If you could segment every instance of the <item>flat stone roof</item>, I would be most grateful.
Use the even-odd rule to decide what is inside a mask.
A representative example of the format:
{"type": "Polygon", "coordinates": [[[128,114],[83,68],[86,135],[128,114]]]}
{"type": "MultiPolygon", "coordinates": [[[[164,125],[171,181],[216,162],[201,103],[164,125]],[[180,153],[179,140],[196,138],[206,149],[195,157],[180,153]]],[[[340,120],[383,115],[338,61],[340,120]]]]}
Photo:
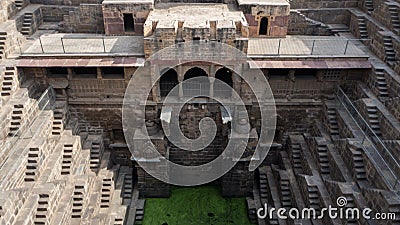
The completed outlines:
{"type": "Polygon", "coordinates": [[[158,21],[157,28],[176,28],[178,25],[178,21],[183,21],[183,28],[209,28],[210,26],[209,21],[217,21],[217,28],[235,28],[235,21],[240,21],[247,26],[247,23],[243,14],[241,11],[231,11],[226,4],[189,4],[183,5],[173,6],[169,8],[163,9],[155,9],[151,11],[146,21],[144,26],[152,26],[152,21],[158,21]]]}
{"type": "Polygon", "coordinates": [[[154,0],[104,0],[102,4],[133,4],[131,3],[136,4],[142,4],[146,3],[150,4],[154,4],[154,0]]]}
{"type": "Polygon", "coordinates": [[[288,1],[286,0],[237,0],[238,4],[241,5],[262,5],[279,6],[286,6],[290,5],[288,1]]]}
{"type": "Polygon", "coordinates": [[[119,56],[117,55],[128,56],[144,56],[143,41],[143,37],[139,36],[108,36],[89,34],[47,34],[42,36],[31,43],[29,45],[26,49],[22,51],[22,56],[29,55],[38,56],[42,55],[55,56],[78,55],[84,55],[88,54],[93,56],[98,55],[119,56]]]}
{"type": "Polygon", "coordinates": [[[261,58],[274,57],[291,57],[296,56],[319,57],[325,56],[326,57],[367,57],[369,56],[356,46],[359,41],[338,36],[288,36],[285,38],[250,38],[248,45],[248,55],[251,57],[261,58]]]}

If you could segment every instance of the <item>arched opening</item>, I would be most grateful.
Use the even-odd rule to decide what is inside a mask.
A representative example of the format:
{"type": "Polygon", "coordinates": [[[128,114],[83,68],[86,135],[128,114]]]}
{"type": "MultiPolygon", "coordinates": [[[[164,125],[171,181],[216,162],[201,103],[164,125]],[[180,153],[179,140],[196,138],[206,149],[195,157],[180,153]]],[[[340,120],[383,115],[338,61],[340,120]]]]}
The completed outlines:
{"type": "MultiPolygon", "coordinates": [[[[184,95],[187,96],[199,95],[208,96],[209,94],[209,83],[208,79],[201,82],[193,81],[186,81],[183,86],[184,95]]],[[[184,80],[188,80],[192,78],[205,76],[203,77],[208,77],[207,73],[202,69],[197,67],[195,67],[190,69],[186,72],[184,76],[184,80]]]]}
{"type": "Polygon", "coordinates": [[[259,28],[259,35],[267,35],[268,25],[268,18],[266,17],[262,17],[260,21],[259,28]]]}
{"type": "Polygon", "coordinates": [[[173,69],[166,69],[161,72],[161,77],[159,82],[160,84],[160,96],[164,97],[167,96],[170,91],[177,85],[178,85],[178,77],[177,72],[173,69]]]}
{"type": "MultiPolygon", "coordinates": [[[[232,72],[231,70],[225,67],[218,70],[215,75],[215,78],[220,80],[222,81],[231,87],[233,87],[232,72]]],[[[220,83],[215,82],[214,85],[214,95],[220,97],[227,97],[231,96],[231,88],[228,88],[227,86],[220,83]]]]}

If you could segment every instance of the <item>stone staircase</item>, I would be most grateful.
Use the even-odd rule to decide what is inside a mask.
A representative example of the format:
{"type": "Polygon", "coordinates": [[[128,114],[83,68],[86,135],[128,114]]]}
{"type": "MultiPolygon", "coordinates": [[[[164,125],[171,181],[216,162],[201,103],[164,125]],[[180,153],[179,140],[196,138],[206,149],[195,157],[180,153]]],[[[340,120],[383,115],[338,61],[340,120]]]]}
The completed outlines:
{"type": "Polygon", "coordinates": [[[376,87],[378,91],[378,97],[382,98],[386,98],[389,97],[387,82],[385,76],[384,69],[379,68],[375,68],[374,71],[375,71],[376,87]]]}
{"type": "Polygon", "coordinates": [[[260,170],[259,177],[259,186],[261,202],[267,202],[268,196],[269,196],[268,191],[269,185],[268,187],[267,175],[260,170]]]}
{"type": "Polygon", "coordinates": [[[383,41],[385,52],[386,58],[385,56],[385,61],[388,65],[393,66],[395,61],[396,61],[395,57],[396,57],[394,50],[393,44],[392,37],[389,35],[384,34],[383,37],[383,41]]]}
{"type": "Polygon", "coordinates": [[[335,24],[327,24],[328,28],[327,30],[331,32],[332,34],[336,36],[340,36],[340,33],[346,33],[350,32],[349,27],[345,26],[347,25],[335,24]]]}
{"type": "Polygon", "coordinates": [[[289,209],[293,207],[292,203],[291,198],[292,200],[291,194],[289,178],[286,175],[285,177],[281,176],[280,179],[279,184],[280,182],[281,199],[282,207],[289,209]]]}
{"type": "Polygon", "coordinates": [[[103,208],[109,208],[110,206],[111,197],[113,186],[112,179],[110,178],[104,178],[102,181],[101,196],[100,203],[100,207],[103,208]]]}
{"type": "Polygon", "coordinates": [[[17,9],[20,10],[23,8],[24,4],[24,0],[15,0],[14,2],[17,9]]]}
{"type": "Polygon", "coordinates": [[[46,214],[50,213],[48,211],[50,199],[48,194],[39,194],[38,205],[36,213],[34,220],[34,224],[37,225],[46,224],[50,224],[46,221],[48,221],[48,215],[46,214]]]}
{"type": "Polygon", "coordinates": [[[331,107],[327,106],[326,114],[326,118],[328,125],[328,127],[330,135],[334,136],[335,135],[339,135],[339,128],[338,124],[336,111],[334,107],[331,107]]]}
{"type": "Polygon", "coordinates": [[[363,151],[362,148],[354,146],[355,145],[350,145],[350,150],[352,154],[353,165],[352,170],[353,168],[353,176],[355,176],[356,180],[359,181],[363,181],[367,180],[366,172],[365,167],[362,151],[363,151]]]}
{"type": "Polygon", "coordinates": [[[373,0],[365,0],[364,2],[365,8],[366,8],[368,12],[372,12],[374,9],[373,4],[373,0]]]}
{"type": "Polygon", "coordinates": [[[37,173],[38,167],[40,163],[42,157],[42,153],[40,149],[35,147],[31,147],[30,149],[29,147],[28,158],[28,162],[26,166],[25,176],[24,181],[27,182],[34,182],[36,179],[38,175],[37,173]]]}
{"type": "MultiPolygon", "coordinates": [[[[112,194],[123,190],[114,190],[113,180],[117,180],[118,173],[111,171],[107,167],[109,152],[105,151],[102,155],[100,170],[97,174],[90,170],[90,151],[93,141],[102,141],[102,136],[89,134],[79,136],[77,123],[65,121],[66,127],[60,136],[52,136],[53,120],[55,116],[53,110],[56,102],[51,102],[51,107],[38,113],[40,104],[34,99],[28,98],[28,94],[22,95],[19,89],[6,103],[7,107],[1,108],[8,111],[4,117],[11,118],[13,114],[13,108],[15,104],[14,115],[16,120],[21,119],[18,124],[29,124],[29,129],[21,129],[20,138],[12,145],[8,159],[2,166],[0,176],[0,224],[124,224],[127,217],[127,205],[122,205],[124,199],[128,200],[129,197],[137,199],[138,193],[137,187],[132,187],[133,182],[132,170],[127,169],[126,175],[121,175],[125,178],[124,194],[112,194]],[[109,207],[101,208],[107,202],[103,200],[109,201],[109,207]],[[12,198],[15,191],[17,198],[12,198]],[[104,196],[107,192],[112,196],[104,196]],[[137,193],[135,198],[131,193],[137,193]],[[3,201],[10,198],[10,202],[3,201]],[[103,189],[110,190],[105,193],[103,189]],[[105,178],[108,182],[102,182],[105,178]]],[[[4,128],[8,134],[9,120],[4,128]]]]}
{"type": "Polygon", "coordinates": [[[314,209],[318,212],[320,209],[320,202],[319,197],[318,190],[317,186],[308,186],[307,189],[308,194],[309,206],[314,209]]]}
{"type": "Polygon", "coordinates": [[[75,185],[73,194],[72,205],[72,209],[71,218],[81,218],[82,214],[83,207],[85,195],[85,189],[83,185],[75,185]]]}
{"type": "Polygon", "coordinates": [[[292,163],[293,167],[296,174],[301,173],[303,172],[302,165],[301,153],[301,149],[300,144],[296,143],[292,143],[291,145],[291,149],[292,153],[291,155],[292,163]]]}
{"type": "Polygon", "coordinates": [[[61,111],[55,110],[54,113],[54,118],[52,126],[52,135],[61,135],[63,128],[63,114],[65,114],[61,111]]]}
{"type": "Polygon", "coordinates": [[[92,145],[90,151],[90,169],[94,170],[98,170],[100,165],[102,153],[103,153],[103,149],[102,142],[96,140],[92,142],[92,145]]]}
{"type": "Polygon", "coordinates": [[[330,170],[328,152],[328,147],[325,142],[325,139],[320,137],[314,137],[316,138],[309,137],[308,141],[309,147],[310,145],[311,152],[316,162],[317,161],[319,165],[319,170],[321,171],[321,175],[328,175],[330,174],[330,170]]]}
{"type": "Polygon", "coordinates": [[[145,199],[139,199],[138,201],[137,199],[136,207],[135,224],[138,225],[143,224],[144,213],[145,199]]]}
{"type": "Polygon", "coordinates": [[[1,88],[1,96],[4,97],[11,96],[14,91],[18,88],[18,81],[16,68],[12,66],[6,66],[4,77],[1,88]]]}
{"type": "Polygon", "coordinates": [[[367,113],[368,117],[367,119],[370,126],[374,133],[379,137],[383,136],[382,135],[382,132],[381,132],[379,119],[378,114],[378,109],[376,106],[368,105],[367,106],[367,113]]]}
{"type": "Polygon", "coordinates": [[[73,151],[74,149],[72,144],[64,144],[63,149],[62,164],[61,175],[67,175],[71,173],[71,169],[73,157],[73,151]]]}
{"type": "Polygon", "coordinates": [[[316,140],[316,151],[315,153],[319,164],[320,170],[322,175],[329,175],[330,173],[330,169],[328,153],[328,148],[326,144],[319,142],[321,141],[316,140]]]}
{"type": "Polygon", "coordinates": [[[0,34],[0,60],[5,59],[5,52],[6,42],[7,36],[7,32],[1,31],[0,34]]]}
{"type": "Polygon", "coordinates": [[[64,129],[65,122],[68,120],[67,115],[68,110],[66,106],[67,104],[67,103],[63,101],[60,101],[56,102],[56,107],[54,111],[54,118],[52,128],[52,135],[61,135],[61,134],[64,129]]]}
{"type": "Polygon", "coordinates": [[[132,174],[125,174],[124,178],[123,193],[123,202],[124,200],[123,204],[129,204],[132,198],[133,188],[133,178],[132,174]]]}
{"type": "Polygon", "coordinates": [[[17,104],[13,106],[13,108],[11,118],[8,135],[11,136],[17,135],[22,123],[25,118],[24,113],[25,112],[24,105],[22,104],[17,104]]]}
{"type": "MultiPolygon", "coordinates": [[[[345,197],[347,201],[347,203],[344,208],[357,208],[357,206],[353,195],[351,194],[344,194],[343,197],[345,197]]],[[[357,218],[356,220],[357,214],[354,212],[348,211],[349,218],[346,219],[346,224],[350,225],[352,224],[357,225],[359,224],[357,218]]]]}
{"type": "Polygon", "coordinates": [[[360,37],[362,39],[367,39],[369,37],[368,34],[366,22],[366,20],[363,16],[359,16],[357,17],[358,23],[358,25],[360,37]]]}
{"type": "Polygon", "coordinates": [[[398,6],[394,4],[388,4],[388,10],[390,14],[390,17],[393,30],[394,30],[398,31],[400,28],[400,24],[399,15],[398,6]]]}
{"type": "Polygon", "coordinates": [[[21,31],[21,33],[25,36],[30,36],[32,34],[32,30],[31,26],[32,28],[33,18],[33,13],[25,13],[24,16],[23,25],[21,31]]]}

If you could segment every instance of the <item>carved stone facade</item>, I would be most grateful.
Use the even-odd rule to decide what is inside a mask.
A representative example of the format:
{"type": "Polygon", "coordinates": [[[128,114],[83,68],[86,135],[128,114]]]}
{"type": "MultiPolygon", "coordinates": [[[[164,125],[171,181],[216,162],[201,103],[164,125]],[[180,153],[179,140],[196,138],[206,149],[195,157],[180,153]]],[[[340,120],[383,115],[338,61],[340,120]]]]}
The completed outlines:
{"type": "MultiPolygon", "coordinates": [[[[245,104],[249,117],[250,139],[240,160],[230,171],[211,184],[219,187],[224,197],[245,197],[250,220],[259,224],[297,224],[310,222],[298,220],[283,221],[273,218],[262,220],[254,214],[264,203],[271,207],[300,208],[312,207],[318,211],[330,205],[336,206],[336,198],[343,196],[348,200],[348,207],[370,208],[375,212],[388,212],[396,214],[396,219],[371,221],[377,224],[398,224],[400,220],[399,178],[400,120],[400,22],[398,1],[368,0],[325,1],[315,0],[231,0],[221,1],[199,0],[158,1],[146,0],[32,0],[0,0],[0,224],[132,224],[142,222],[146,197],[170,197],[172,187],[145,172],[132,155],[125,139],[122,123],[122,107],[124,95],[133,74],[142,68],[152,55],[176,44],[224,43],[241,51],[247,56],[245,62],[231,61],[223,64],[210,63],[214,49],[183,49],[180,54],[203,53],[205,60],[193,62],[163,62],[153,65],[135,80],[141,89],[151,88],[146,109],[147,129],[151,133],[150,141],[139,138],[133,148],[145,151],[152,142],[163,156],[180,165],[200,165],[208,162],[220,155],[227,143],[231,124],[222,122],[221,106],[208,98],[198,98],[186,104],[180,112],[172,106],[171,111],[180,115],[180,128],[186,136],[194,139],[200,135],[199,122],[204,117],[211,117],[217,124],[217,138],[200,152],[188,152],[173,145],[168,139],[168,130],[163,128],[160,115],[164,108],[163,100],[174,85],[180,89],[180,98],[185,95],[184,79],[197,75],[223,80],[239,94],[245,104]],[[260,108],[250,87],[237,73],[259,71],[267,79],[275,98],[277,121],[273,146],[260,167],[253,171],[249,170],[250,159],[261,134],[260,108]]],[[[358,220],[325,219],[312,221],[319,224],[372,223],[362,218],[358,220]]],[[[211,96],[221,90],[210,81],[202,90],[211,96]]],[[[154,170],[161,173],[164,169],[155,166],[154,170]]],[[[240,111],[232,105],[232,113],[240,111]]]]}

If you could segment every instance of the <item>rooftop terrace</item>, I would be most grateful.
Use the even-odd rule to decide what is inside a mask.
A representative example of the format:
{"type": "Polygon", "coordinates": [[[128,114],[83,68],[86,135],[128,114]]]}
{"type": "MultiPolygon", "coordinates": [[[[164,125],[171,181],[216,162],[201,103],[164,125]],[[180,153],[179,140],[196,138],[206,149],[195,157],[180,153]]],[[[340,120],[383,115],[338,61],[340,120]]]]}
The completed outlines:
{"type": "MultiPolygon", "coordinates": [[[[30,67],[45,66],[119,66],[141,66],[144,60],[143,37],[139,36],[110,36],[83,34],[45,34],[23,48],[21,57],[26,59],[20,62],[19,66],[30,67]],[[83,57],[90,57],[90,60],[76,58],[76,56],[83,57]],[[109,57],[105,61],[104,57],[109,57]]],[[[336,36],[288,36],[285,38],[250,38],[248,48],[248,56],[254,60],[250,67],[269,68],[299,68],[297,67],[326,69],[339,68],[370,68],[371,66],[366,59],[370,58],[357,46],[362,45],[360,40],[336,36]],[[331,60],[333,59],[343,59],[341,60],[331,60]]]]}
{"type": "Polygon", "coordinates": [[[85,34],[47,34],[41,36],[22,51],[22,56],[42,56],[77,55],[122,56],[143,56],[143,37],[137,36],[109,36],[85,34]]]}
{"type": "Polygon", "coordinates": [[[249,44],[248,55],[254,57],[284,57],[292,56],[323,57],[368,57],[363,51],[356,46],[356,45],[359,40],[352,39],[336,36],[288,36],[285,38],[253,38],[249,39],[249,44]]]}
{"type": "Polygon", "coordinates": [[[178,25],[178,21],[184,21],[183,28],[187,27],[190,28],[209,28],[210,26],[209,20],[217,21],[217,27],[220,28],[222,27],[227,28],[235,28],[235,21],[241,21],[242,23],[247,25],[247,23],[242,12],[240,11],[231,11],[227,5],[219,4],[191,4],[190,7],[187,5],[180,5],[164,9],[155,9],[151,11],[148,17],[144,26],[147,27],[151,27],[153,21],[157,21],[157,28],[176,28],[178,25]]]}
{"type": "Polygon", "coordinates": [[[260,5],[281,6],[286,6],[290,5],[288,1],[286,0],[238,0],[238,4],[241,5],[260,5]]]}

